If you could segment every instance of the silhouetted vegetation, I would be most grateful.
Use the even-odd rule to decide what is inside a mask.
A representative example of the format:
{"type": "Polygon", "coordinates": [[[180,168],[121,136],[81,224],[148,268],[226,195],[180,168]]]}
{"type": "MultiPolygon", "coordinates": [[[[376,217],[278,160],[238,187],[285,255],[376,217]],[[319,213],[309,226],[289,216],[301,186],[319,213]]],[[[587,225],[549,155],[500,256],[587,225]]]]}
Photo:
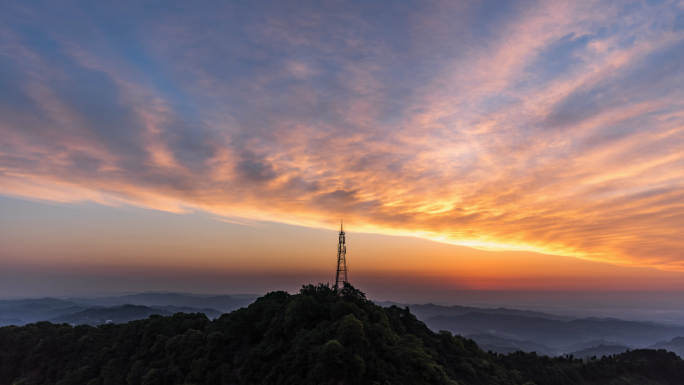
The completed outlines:
{"type": "Polygon", "coordinates": [[[378,306],[367,300],[364,294],[350,285],[337,292],[324,285],[307,285],[296,296],[281,291],[267,294],[248,307],[231,312],[211,322],[203,313],[178,313],[168,318],[153,314],[149,319],[94,327],[41,322],[24,326],[0,328],[0,384],[86,384],[90,385],[137,384],[388,384],[680,384],[684,378],[684,361],[671,352],[648,350],[637,350],[613,356],[584,361],[573,357],[548,358],[521,352],[504,355],[485,353],[473,341],[447,332],[433,333],[406,308],[378,306]]]}

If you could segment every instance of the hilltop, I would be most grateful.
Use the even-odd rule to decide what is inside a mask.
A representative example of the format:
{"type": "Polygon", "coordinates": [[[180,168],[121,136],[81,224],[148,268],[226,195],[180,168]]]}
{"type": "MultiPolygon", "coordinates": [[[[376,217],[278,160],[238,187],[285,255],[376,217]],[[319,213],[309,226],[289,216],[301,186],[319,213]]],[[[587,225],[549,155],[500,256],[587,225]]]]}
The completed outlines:
{"type": "Polygon", "coordinates": [[[270,293],[248,306],[210,321],[204,313],[178,313],[168,317],[157,315],[123,324],[108,324],[95,327],[41,322],[20,327],[0,327],[0,384],[145,384],[452,384],[537,384],[676,384],[684,377],[684,362],[674,354],[661,350],[637,350],[586,361],[569,357],[552,358],[519,352],[505,355],[484,352],[473,340],[445,332],[434,333],[406,308],[378,306],[366,299],[364,293],[347,284],[342,290],[336,291],[325,285],[306,285],[295,296],[282,291],[270,293]]]}

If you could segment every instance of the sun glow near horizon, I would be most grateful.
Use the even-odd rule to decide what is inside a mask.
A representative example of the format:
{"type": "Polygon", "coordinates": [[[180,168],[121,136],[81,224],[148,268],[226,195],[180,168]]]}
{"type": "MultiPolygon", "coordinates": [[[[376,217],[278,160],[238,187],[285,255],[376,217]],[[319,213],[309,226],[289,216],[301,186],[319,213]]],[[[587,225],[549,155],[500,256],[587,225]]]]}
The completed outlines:
{"type": "MultiPolygon", "coordinates": [[[[555,1],[538,4],[511,2],[499,9],[486,2],[439,2],[391,7],[356,2],[294,6],[281,3],[215,5],[199,8],[173,2],[163,9],[121,4],[11,5],[0,17],[0,194],[25,200],[82,205],[92,202],[126,212],[131,206],[190,216],[197,213],[225,222],[249,225],[270,222],[329,230],[341,217],[358,233],[412,237],[496,252],[533,252],[625,266],[684,273],[684,87],[684,8],[680,3],[638,4],[632,9],[610,1],[555,1]]],[[[426,262],[420,272],[440,274],[446,261],[435,255],[421,255],[426,262]]],[[[216,249],[208,248],[202,264],[221,266],[216,249]]],[[[183,250],[201,249],[199,234],[184,240],[183,250]]],[[[159,264],[152,247],[136,258],[159,264]]],[[[93,241],[88,250],[105,253],[107,249],[93,241]]]]}

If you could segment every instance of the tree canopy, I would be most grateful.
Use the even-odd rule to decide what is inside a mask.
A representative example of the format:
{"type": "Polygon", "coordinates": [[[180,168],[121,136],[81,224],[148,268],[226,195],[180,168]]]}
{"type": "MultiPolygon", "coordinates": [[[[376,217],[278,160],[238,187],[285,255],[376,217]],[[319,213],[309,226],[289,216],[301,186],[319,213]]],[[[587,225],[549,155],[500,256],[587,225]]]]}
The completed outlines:
{"type": "Polygon", "coordinates": [[[474,341],[446,332],[433,333],[406,308],[376,306],[362,292],[348,284],[338,291],[320,284],[303,286],[298,294],[292,295],[282,291],[271,292],[250,305],[210,321],[203,313],[179,314],[167,317],[153,315],[144,320],[95,327],[41,322],[24,326],[0,328],[0,384],[83,384],[94,385],[127,384],[135,385],[172,384],[437,384],[681,384],[684,378],[684,362],[674,354],[661,350],[636,350],[618,355],[587,360],[571,357],[552,358],[520,352],[507,355],[497,355],[482,351],[474,341]]]}

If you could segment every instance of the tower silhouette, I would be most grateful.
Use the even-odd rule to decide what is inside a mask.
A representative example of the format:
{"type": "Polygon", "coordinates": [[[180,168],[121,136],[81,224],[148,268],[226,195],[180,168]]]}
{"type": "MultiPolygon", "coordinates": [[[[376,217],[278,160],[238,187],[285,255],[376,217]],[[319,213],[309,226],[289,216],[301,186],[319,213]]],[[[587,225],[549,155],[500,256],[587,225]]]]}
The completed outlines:
{"type": "Polygon", "coordinates": [[[341,222],[339,237],[338,249],[337,258],[337,266],[335,282],[334,289],[338,290],[343,287],[344,282],[348,282],[347,279],[346,253],[345,238],[345,233],[343,229],[343,223],[341,222]]]}

